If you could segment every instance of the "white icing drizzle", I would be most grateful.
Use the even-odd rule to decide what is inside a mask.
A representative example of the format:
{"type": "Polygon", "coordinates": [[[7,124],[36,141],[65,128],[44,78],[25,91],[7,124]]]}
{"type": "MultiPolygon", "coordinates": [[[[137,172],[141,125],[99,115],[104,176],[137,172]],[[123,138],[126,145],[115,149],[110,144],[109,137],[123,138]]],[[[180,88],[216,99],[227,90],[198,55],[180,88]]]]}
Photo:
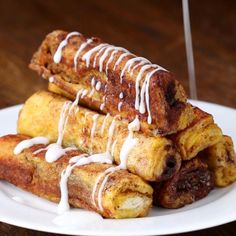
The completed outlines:
{"type": "Polygon", "coordinates": [[[130,73],[132,77],[133,73],[137,67],[138,68],[140,66],[147,64],[151,64],[148,60],[146,61],[144,60],[140,62],[134,66],[130,72],[130,73]]]}
{"type": "Polygon", "coordinates": [[[109,178],[106,178],[107,173],[109,175],[113,173],[114,171],[118,170],[118,166],[115,167],[113,166],[107,169],[97,177],[96,181],[93,188],[92,195],[92,201],[95,207],[97,207],[96,200],[95,202],[95,197],[98,188],[98,205],[98,206],[101,211],[103,211],[102,202],[102,193],[104,189],[106,183],[108,179],[109,178]],[[99,190],[98,187],[98,186],[100,182],[103,177],[105,177],[104,178],[99,188],[99,190]]]}
{"type": "Polygon", "coordinates": [[[98,191],[98,206],[101,211],[103,211],[102,200],[102,194],[105,186],[107,182],[110,175],[115,172],[116,168],[115,170],[115,167],[111,167],[105,171],[104,174],[106,175],[102,182],[98,191]]]}
{"type": "Polygon", "coordinates": [[[124,52],[128,53],[128,50],[125,49],[121,47],[113,47],[111,48],[115,50],[111,53],[111,54],[106,64],[105,71],[106,74],[108,74],[108,70],[109,64],[113,61],[115,54],[116,54],[121,51],[124,52]]]}
{"type": "Polygon", "coordinates": [[[73,102],[65,102],[62,108],[60,115],[58,126],[58,133],[57,144],[61,146],[62,145],[62,141],[64,133],[65,121],[66,117],[66,113],[72,103],[73,102]]]}
{"type": "Polygon", "coordinates": [[[68,189],[67,182],[68,184],[68,179],[70,176],[72,172],[72,171],[76,165],[76,164],[73,165],[69,165],[62,171],[61,175],[60,184],[59,183],[60,187],[61,196],[60,201],[57,207],[57,210],[58,214],[62,214],[68,210],[70,209],[70,207],[68,199],[68,189]]]}
{"type": "Polygon", "coordinates": [[[146,85],[147,81],[146,82],[147,74],[145,80],[143,83],[140,96],[139,113],[140,112],[142,114],[144,114],[146,110],[145,109],[144,97],[146,89],[146,85]]]}
{"type": "Polygon", "coordinates": [[[162,70],[168,72],[168,70],[167,70],[161,66],[156,64],[153,65],[156,66],[158,68],[160,69],[158,70],[162,70]]]}
{"type": "Polygon", "coordinates": [[[85,95],[87,90],[82,89],[78,91],[76,95],[76,97],[74,101],[70,107],[69,112],[67,116],[66,122],[65,125],[67,124],[68,118],[72,111],[78,104],[80,99],[84,93],[85,91],[85,95]]]}
{"type": "Polygon", "coordinates": [[[90,59],[92,54],[97,51],[104,47],[105,46],[109,44],[102,43],[104,44],[99,44],[99,45],[91,49],[83,55],[82,60],[86,61],[86,66],[89,67],[90,63],[90,59]]]}
{"type": "Polygon", "coordinates": [[[117,60],[113,68],[114,71],[119,64],[120,64],[123,59],[124,58],[131,55],[134,55],[129,52],[125,52],[121,54],[117,60]]]}
{"type": "Polygon", "coordinates": [[[110,56],[106,64],[105,71],[106,74],[108,74],[108,70],[109,64],[113,61],[115,54],[116,54],[120,51],[117,49],[113,51],[110,56]]]}
{"type": "Polygon", "coordinates": [[[134,67],[137,65],[134,65],[134,62],[139,61],[141,61],[137,64],[139,67],[140,63],[140,62],[145,63],[150,63],[151,65],[151,62],[145,58],[143,57],[137,57],[133,58],[133,59],[132,63],[130,63],[127,69],[128,73],[129,72],[131,71],[131,67],[134,66],[134,67]]]}
{"type": "Polygon", "coordinates": [[[96,54],[93,61],[93,67],[95,68],[97,63],[97,59],[102,52],[108,47],[110,46],[108,45],[106,45],[100,49],[96,54]]]}
{"type": "Polygon", "coordinates": [[[130,59],[129,59],[124,66],[121,72],[120,77],[120,83],[124,82],[123,81],[123,77],[126,70],[129,71],[130,71],[131,66],[137,61],[141,61],[146,59],[142,57],[135,57],[130,59]]]}
{"type": "Polygon", "coordinates": [[[123,92],[120,92],[119,97],[121,99],[123,99],[124,95],[123,92]]]}
{"type": "MultiPolygon", "coordinates": [[[[120,112],[121,111],[121,107],[123,103],[121,100],[118,104],[118,111],[120,112]]],[[[123,92],[120,92],[119,97],[121,99],[123,99],[124,95],[123,92]]]]}
{"type": "Polygon", "coordinates": [[[114,152],[117,141],[117,138],[113,143],[111,149],[111,156],[113,157],[114,156],[114,152]]]}
{"type": "Polygon", "coordinates": [[[138,118],[138,116],[136,116],[136,117],[128,126],[129,133],[122,146],[120,153],[120,163],[118,166],[109,168],[105,171],[98,177],[93,190],[92,196],[93,202],[96,207],[95,200],[95,194],[101,179],[104,175],[106,175],[105,176],[99,188],[98,193],[98,206],[101,212],[102,210],[103,212],[102,199],[102,194],[110,175],[116,171],[124,169],[127,169],[127,161],[128,155],[132,149],[137,143],[138,139],[133,137],[133,133],[140,130],[140,122],[138,118]]]}
{"type": "Polygon", "coordinates": [[[62,144],[63,137],[64,135],[65,127],[66,113],[70,106],[71,106],[72,102],[68,101],[70,102],[66,101],[68,102],[65,102],[62,108],[59,119],[58,128],[58,138],[56,143],[61,146],[62,144]]]}
{"type": "Polygon", "coordinates": [[[105,103],[103,103],[100,105],[100,109],[102,112],[105,106],[105,103]]]}
{"type": "Polygon", "coordinates": [[[150,72],[146,74],[145,79],[142,86],[140,98],[139,111],[142,114],[144,114],[146,110],[145,107],[145,103],[144,98],[146,97],[144,97],[146,93],[147,89],[146,91],[147,84],[148,82],[148,88],[149,86],[150,79],[153,74],[154,73],[159,70],[161,69],[159,68],[155,69],[154,69],[150,72]]]}
{"type": "Polygon", "coordinates": [[[136,132],[140,130],[140,122],[137,115],[136,115],[135,119],[131,122],[130,122],[128,126],[128,130],[131,132],[135,132],[134,131],[136,132]]]}
{"type": "Polygon", "coordinates": [[[76,32],[73,32],[69,33],[63,41],[62,40],[58,47],[55,53],[53,58],[54,62],[54,63],[58,64],[61,60],[62,54],[62,50],[68,43],[69,38],[73,36],[74,36],[78,35],[77,36],[81,35],[80,33],[76,32]]]}
{"type": "Polygon", "coordinates": [[[50,76],[49,81],[51,83],[55,82],[54,81],[54,76],[50,76]]]}
{"type": "Polygon", "coordinates": [[[119,102],[118,105],[118,110],[120,113],[121,109],[123,102],[119,102]]]}
{"type": "MultiPolygon", "coordinates": [[[[83,94],[83,93],[87,91],[88,90],[82,89],[77,92],[76,97],[74,101],[71,105],[69,109],[69,111],[65,121],[64,128],[64,130],[68,122],[69,117],[72,112],[73,109],[78,105],[79,101],[83,94]]],[[[77,108],[79,109],[78,106],[77,108]]]]}
{"type": "Polygon", "coordinates": [[[149,91],[150,80],[153,74],[158,71],[162,69],[162,68],[157,65],[155,66],[158,68],[153,69],[153,70],[146,74],[145,79],[142,86],[140,99],[139,110],[140,113],[143,114],[146,112],[145,106],[145,104],[147,109],[148,115],[148,119],[147,117],[148,124],[151,124],[152,120],[150,108],[150,104],[149,91]],[[146,105],[145,103],[146,101],[146,105]]]}
{"type": "Polygon", "coordinates": [[[96,82],[94,76],[91,81],[91,86],[94,87],[96,82]]]}
{"type": "Polygon", "coordinates": [[[146,65],[142,66],[136,78],[135,87],[136,94],[135,101],[135,109],[138,110],[139,110],[139,102],[140,104],[139,99],[139,83],[142,78],[144,72],[149,69],[153,67],[152,63],[151,65],[149,64],[150,65],[146,65]]]}
{"type": "Polygon", "coordinates": [[[112,45],[109,46],[105,49],[107,50],[105,50],[100,58],[99,63],[99,71],[102,72],[103,68],[103,63],[106,58],[108,55],[110,51],[114,50],[115,47],[112,45]]]}
{"type": "MultiPolygon", "coordinates": [[[[113,159],[113,158],[111,154],[110,153],[110,149],[112,142],[113,137],[115,129],[116,121],[116,117],[114,117],[109,127],[108,134],[108,139],[106,148],[106,152],[103,154],[106,155],[106,158],[111,160],[112,163],[113,159]]],[[[109,112],[106,117],[105,117],[103,121],[102,130],[103,130],[102,133],[104,132],[104,128],[106,121],[106,120],[109,116],[109,112]]]]}
{"type": "Polygon", "coordinates": [[[87,41],[81,44],[76,53],[75,52],[74,61],[74,68],[76,72],[77,70],[77,62],[78,64],[77,60],[78,62],[78,56],[79,58],[81,51],[82,53],[82,50],[86,48],[86,46],[93,42],[93,40],[91,39],[87,39],[87,41]]]}
{"type": "Polygon", "coordinates": [[[62,143],[66,126],[68,121],[68,119],[74,107],[78,104],[82,90],[79,90],[73,103],[69,102],[65,102],[63,106],[62,110],[60,114],[59,122],[58,127],[58,138],[56,143],[53,143],[49,145],[46,149],[45,160],[50,163],[51,163],[57,160],[61,157],[66,154],[67,151],[76,150],[76,148],[74,147],[63,148],[62,145],[62,143]]]}
{"type": "Polygon", "coordinates": [[[146,84],[145,95],[146,101],[146,105],[148,113],[148,120],[147,118],[148,124],[150,124],[152,123],[152,119],[150,107],[150,101],[149,92],[149,88],[150,80],[152,76],[156,71],[160,70],[160,67],[158,67],[158,68],[152,71],[147,75],[146,80],[147,81],[146,84]]]}
{"type": "Polygon", "coordinates": [[[120,169],[126,169],[127,167],[127,158],[129,153],[132,149],[137,143],[138,139],[133,137],[133,132],[135,131],[139,131],[140,129],[140,122],[137,116],[136,117],[128,126],[128,128],[129,132],[127,137],[122,146],[120,153],[120,166],[119,164],[120,169]]]}
{"type": "Polygon", "coordinates": [[[105,174],[105,171],[99,175],[96,179],[93,189],[91,199],[92,197],[92,202],[95,207],[97,207],[95,199],[96,192],[99,184],[103,176],[105,176],[106,172],[105,174]]]}
{"type": "Polygon", "coordinates": [[[101,135],[103,135],[105,128],[107,119],[111,116],[110,115],[108,112],[107,114],[104,118],[101,128],[101,135]]]}
{"type": "Polygon", "coordinates": [[[75,101],[73,103],[71,102],[65,102],[62,108],[60,115],[58,126],[58,138],[56,143],[53,143],[47,146],[46,148],[37,150],[37,151],[33,153],[36,154],[44,150],[46,150],[45,156],[45,160],[50,163],[51,163],[57,160],[61,157],[66,154],[67,151],[75,150],[77,148],[73,147],[63,148],[62,146],[62,142],[65,130],[66,125],[68,121],[68,118],[71,112],[73,107],[78,103],[80,95],[82,91],[81,89],[77,94],[75,101]]]}
{"type": "Polygon", "coordinates": [[[49,142],[48,138],[44,137],[37,137],[33,138],[21,141],[22,142],[18,143],[14,149],[13,153],[16,155],[20,154],[24,149],[29,148],[33,146],[38,144],[42,144],[47,145],[49,142]]]}
{"type": "Polygon", "coordinates": [[[94,92],[95,92],[95,88],[94,87],[96,83],[96,81],[94,77],[93,77],[91,81],[91,85],[92,89],[88,96],[91,96],[89,97],[93,96],[94,92]]]}
{"type": "Polygon", "coordinates": [[[100,90],[101,86],[101,82],[99,80],[96,84],[95,88],[98,92],[100,90]]]}
{"type": "Polygon", "coordinates": [[[48,163],[52,163],[56,161],[68,152],[68,151],[77,150],[77,148],[75,147],[70,147],[64,148],[60,145],[56,143],[54,143],[50,144],[47,148],[44,149],[47,150],[45,155],[45,159],[48,163]]]}
{"type": "MultiPolygon", "coordinates": [[[[94,159],[94,162],[99,162],[97,161],[102,159],[104,162],[102,163],[112,164],[112,158],[107,155],[107,153],[102,153],[98,154],[95,154],[89,157],[90,159],[94,159]]],[[[105,171],[98,176],[94,185],[91,198],[92,198],[92,203],[93,201],[94,206],[96,206],[95,200],[95,196],[97,188],[98,185],[101,179],[106,173],[106,171],[105,171]]],[[[75,157],[74,157],[71,159],[75,161],[78,159],[75,157]]]]}
{"type": "Polygon", "coordinates": [[[137,82],[136,85],[137,86],[136,88],[138,89],[136,95],[136,101],[137,103],[135,103],[136,107],[135,108],[142,114],[144,114],[146,110],[145,107],[145,103],[146,100],[146,105],[148,112],[148,117],[147,119],[149,124],[151,124],[152,120],[150,108],[149,95],[149,86],[151,77],[156,71],[161,70],[165,70],[165,69],[157,65],[153,64],[150,66],[155,67],[152,71],[146,74],[145,79],[143,83],[141,91],[140,100],[139,99],[139,89],[138,80],[135,81],[137,82]],[[139,101],[139,104],[136,104],[138,103],[139,101]],[[145,101],[143,100],[145,99],[145,101]]]}
{"type": "Polygon", "coordinates": [[[41,152],[47,150],[47,146],[46,148],[41,148],[33,152],[33,155],[36,155],[41,152]]]}
{"type": "Polygon", "coordinates": [[[87,89],[84,89],[82,93],[81,98],[83,98],[87,95],[88,91],[87,89]]]}
{"type": "Polygon", "coordinates": [[[73,169],[78,166],[86,165],[92,163],[101,163],[112,164],[112,160],[102,153],[103,154],[96,154],[89,156],[86,154],[84,154],[77,156],[72,157],[69,162],[70,164],[63,170],[61,174],[60,187],[61,197],[60,202],[58,205],[58,213],[61,214],[68,210],[69,210],[70,207],[68,201],[68,180],[71,174],[73,169]]]}

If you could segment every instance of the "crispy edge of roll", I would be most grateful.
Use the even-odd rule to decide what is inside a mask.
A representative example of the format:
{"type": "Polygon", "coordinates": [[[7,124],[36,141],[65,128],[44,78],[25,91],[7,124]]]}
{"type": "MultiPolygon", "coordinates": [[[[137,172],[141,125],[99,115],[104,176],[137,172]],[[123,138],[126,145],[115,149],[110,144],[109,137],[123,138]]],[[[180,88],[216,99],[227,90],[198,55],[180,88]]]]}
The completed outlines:
{"type": "Polygon", "coordinates": [[[191,159],[197,155],[201,151],[208,147],[213,145],[220,141],[222,136],[222,131],[214,122],[212,115],[209,114],[194,106],[194,111],[195,117],[192,123],[184,130],[170,136],[170,138],[176,145],[180,153],[183,160],[187,160],[191,159]]]}
{"type": "Polygon", "coordinates": [[[216,186],[220,187],[224,187],[227,186],[236,181],[236,155],[231,137],[224,135],[218,143],[209,147],[206,149],[201,153],[202,159],[203,160],[209,165],[210,170],[214,173],[216,186]]]}
{"type": "Polygon", "coordinates": [[[173,177],[169,180],[159,183],[153,183],[154,191],[153,198],[154,204],[162,207],[167,208],[173,209],[182,207],[188,204],[190,204],[207,196],[214,187],[214,179],[213,175],[208,168],[208,166],[198,158],[193,159],[188,161],[183,162],[179,172],[173,177]]]}
{"type": "MultiPolygon", "coordinates": [[[[127,156],[127,169],[133,173],[138,175],[148,181],[161,181],[169,178],[172,176],[179,170],[181,162],[181,158],[175,148],[174,144],[169,140],[163,137],[150,137],[136,131],[133,136],[138,140],[136,144],[130,151],[127,156]]],[[[58,123],[63,104],[68,101],[68,100],[58,95],[44,91],[39,91],[33,95],[27,100],[20,113],[18,121],[18,133],[24,134],[32,137],[43,136],[47,137],[52,142],[56,142],[58,135],[58,123]]],[[[63,141],[64,146],[75,146],[87,153],[103,153],[107,151],[107,145],[109,138],[109,130],[114,118],[110,117],[107,117],[103,134],[101,134],[102,125],[106,116],[93,112],[82,107],[79,106],[74,108],[68,118],[67,124],[65,129],[63,141]],[[95,114],[97,117],[93,138],[91,140],[91,131],[94,124],[93,118],[95,114]],[[74,111],[79,107],[78,112],[74,111]]],[[[116,163],[120,165],[120,155],[121,149],[128,135],[128,123],[117,118],[114,133],[112,139],[113,145],[116,139],[117,140],[114,147],[110,146],[110,151],[111,153],[113,148],[113,155],[116,163]]]]}
{"type": "MultiPolygon", "coordinates": [[[[88,40],[83,35],[71,37],[67,44],[63,49],[61,62],[56,65],[53,61],[53,56],[62,40],[64,39],[68,33],[64,31],[58,30],[47,35],[38,50],[34,55],[30,64],[30,68],[36,71],[46,79],[49,80],[50,77],[56,75],[56,77],[62,81],[68,82],[72,84],[80,84],[85,89],[91,90],[91,82],[93,78],[101,82],[101,87],[99,91],[95,91],[95,100],[86,95],[81,101],[91,108],[98,110],[103,102],[102,97],[106,97],[103,111],[114,116],[119,113],[123,118],[132,121],[138,115],[141,121],[141,129],[145,132],[152,132],[164,135],[181,130],[188,126],[191,122],[193,118],[193,113],[190,106],[186,103],[187,97],[181,84],[173,78],[172,74],[163,70],[158,71],[152,76],[149,89],[150,96],[150,107],[153,121],[151,125],[147,123],[147,113],[143,114],[139,113],[134,107],[135,97],[135,79],[138,73],[136,70],[131,77],[130,72],[125,72],[122,85],[120,82],[119,76],[125,64],[132,56],[125,57],[121,64],[117,66],[115,70],[112,70],[116,60],[120,56],[122,52],[117,53],[108,67],[108,77],[103,71],[99,72],[99,66],[97,61],[95,68],[91,67],[87,68],[81,56],[78,59],[78,64],[77,71],[74,70],[74,63],[73,58],[80,45],[88,40]],[[124,94],[121,112],[118,111],[118,105],[120,101],[119,97],[120,91],[124,94]]],[[[97,38],[93,38],[94,42],[90,44],[83,50],[83,54],[103,41],[97,38]]],[[[56,84],[62,89],[66,89],[69,87],[61,82],[56,84]]],[[[71,93],[71,89],[65,91],[74,97],[76,95],[71,93]]],[[[91,61],[94,60],[95,55],[91,54],[91,61]]],[[[145,78],[139,82],[141,87],[145,78]]],[[[108,57],[103,62],[105,63],[108,61],[108,57]]],[[[97,58],[98,62],[101,55],[97,58]]]]}
{"type": "MultiPolygon", "coordinates": [[[[105,170],[113,165],[97,163],[93,163],[87,165],[75,167],[70,176],[68,181],[69,197],[69,202],[71,206],[95,211],[107,218],[129,218],[146,216],[152,204],[152,188],[144,181],[139,177],[130,173],[125,170],[120,170],[111,174],[107,181],[103,190],[102,199],[103,211],[99,210],[92,202],[91,194],[97,177],[105,170]]],[[[59,202],[60,198],[60,191],[59,187],[60,175],[63,169],[65,169],[70,158],[75,155],[81,154],[81,151],[71,151],[54,163],[47,163],[44,158],[45,150],[36,155],[32,153],[39,148],[46,147],[43,145],[37,145],[25,150],[20,155],[14,155],[13,151],[15,147],[19,142],[28,138],[27,136],[19,135],[8,135],[0,138],[0,179],[5,180],[27,191],[54,202],[59,202]]]]}

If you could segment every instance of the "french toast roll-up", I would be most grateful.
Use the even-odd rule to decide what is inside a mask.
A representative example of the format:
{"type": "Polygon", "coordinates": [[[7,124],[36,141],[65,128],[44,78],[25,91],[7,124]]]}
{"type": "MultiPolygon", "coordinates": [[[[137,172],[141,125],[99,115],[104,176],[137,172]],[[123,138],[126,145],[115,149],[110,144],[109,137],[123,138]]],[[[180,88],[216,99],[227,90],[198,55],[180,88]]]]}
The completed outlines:
{"type": "Polygon", "coordinates": [[[208,166],[197,157],[191,160],[183,162],[179,172],[175,174],[172,178],[166,181],[159,183],[153,183],[154,190],[153,199],[155,205],[161,206],[165,208],[176,209],[174,208],[179,208],[203,198],[208,195],[210,191],[214,188],[214,177],[208,168],[208,166]]]}
{"type": "Polygon", "coordinates": [[[209,166],[210,170],[214,173],[216,186],[220,187],[224,187],[236,181],[236,154],[234,149],[234,145],[232,140],[231,137],[227,136],[228,135],[223,135],[218,143],[215,144],[209,147],[202,152],[201,153],[202,160],[206,162],[209,166]]]}
{"type": "Polygon", "coordinates": [[[76,32],[69,33],[61,30],[57,30],[47,35],[32,59],[30,64],[30,68],[38,72],[44,78],[55,84],[51,89],[57,88],[55,92],[62,93],[70,98],[75,98],[76,94],[79,89],[85,89],[89,92],[80,100],[80,103],[92,109],[98,110],[105,114],[110,113],[113,117],[119,113],[121,117],[131,122],[137,115],[141,122],[141,130],[144,132],[164,135],[184,129],[192,121],[193,117],[192,107],[187,102],[187,98],[184,90],[178,81],[174,79],[172,74],[160,66],[153,64],[145,58],[136,56],[125,49],[104,43],[98,38],[87,38],[81,34],[76,32]]]}
{"type": "Polygon", "coordinates": [[[58,137],[58,125],[66,103],[70,106],[64,111],[65,121],[62,144],[64,147],[75,146],[83,151],[91,154],[98,153],[109,153],[114,159],[117,164],[123,163],[123,168],[127,168],[131,172],[138,175],[144,179],[150,181],[161,181],[169,178],[177,172],[180,166],[181,158],[172,142],[164,137],[158,136],[154,137],[146,135],[138,131],[133,132],[130,126],[139,126],[139,122],[136,117],[132,123],[121,120],[118,116],[112,117],[108,114],[106,116],[76,105],[65,98],[47,91],[39,91],[30,97],[25,103],[19,115],[18,124],[18,133],[34,137],[43,136],[49,138],[50,142],[55,142],[58,137]]]}
{"type": "Polygon", "coordinates": [[[213,116],[210,114],[194,106],[194,119],[190,125],[186,128],[184,130],[180,131],[175,134],[168,136],[175,144],[177,148],[180,153],[183,160],[189,160],[193,158],[201,151],[217,143],[221,140],[222,136],[222,132],[218,125],[214,123],[213,116]]]}
{"type": "MultiPolygon", "coordinates": [[[[103,181],[106,175],[97,182],[98,177],[113,165],[109,164],[95,163],[92,163],[74,167],[67,181],[68,195],[68,202],[72,207],[88,209],[96,212],[107,218],[122,218],[141,217],[147,215],[152,203],[152,188],[144,181],[139,177],[130,173],[126,170],[119,170],[111,173],[104,183],[103,181]],[[101,188],[100,201],[98,195],[101,188]],[[105,186],[100,186],[103,182],[105,186]]],[[[68,167],[70,158],[82,154],[80,150],[75,150],[68,152],[58,160],[52,163],[48,163],[45,159],[45,150],[35,154],[39,148],[44,148],[46,145],[39,144],[23,150],[20,154],[15,155],[13,152],[17,144],[22,141],[31,138],[23,135],[8,135],[0,138],[0,179],[5,180],[29,192],[54,202],[59,202],[61,198],[60,183],[62,172],[68,167]]]]}

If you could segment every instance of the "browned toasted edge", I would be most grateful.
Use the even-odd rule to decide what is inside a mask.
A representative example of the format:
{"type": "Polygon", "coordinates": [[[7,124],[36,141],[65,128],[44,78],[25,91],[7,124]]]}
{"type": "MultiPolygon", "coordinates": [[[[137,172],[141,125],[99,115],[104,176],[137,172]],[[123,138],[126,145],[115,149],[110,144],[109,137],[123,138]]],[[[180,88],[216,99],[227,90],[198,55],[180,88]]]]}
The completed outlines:
{"type": "Polygon", "coordinates": [[[191,159],[193,160],[183,162],[179,172],[175,176],[169,180],[159,183],[153,184],[154,190],[153,200],[155,205],[161,206],[161,207],[173,209],[182,207],[188,204],[190,204],[207,196],[214,187],[214,177],[208,168],[208,166],[198,158],[191,159]]]}

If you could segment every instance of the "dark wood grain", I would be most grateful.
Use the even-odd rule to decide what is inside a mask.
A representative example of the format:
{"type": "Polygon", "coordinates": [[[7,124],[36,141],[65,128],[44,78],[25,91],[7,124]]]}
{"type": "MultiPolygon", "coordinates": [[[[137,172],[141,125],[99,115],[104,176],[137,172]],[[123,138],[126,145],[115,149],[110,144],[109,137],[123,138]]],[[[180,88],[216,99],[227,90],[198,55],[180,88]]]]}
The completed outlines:
{"type": "MultiPolygon", "coordinates": [[[[146,57],[155,63],[162,65],[172,71],[185,87],[188,91],[185,49],[183,32],[181,0],[141,0],[137,1],[133,0],[81,1],[83,0],[51,1],[38,0],[32,1],[8,1],[1,1],[0,8],[0,108],[22,103],[34,92],[40,89],[46,88],[46,83],[33,72],[28,69],[28,64],[33,53],[47,33],[55,29],[76,30],[90,36],[99,36],[111,43],[125,47],[136,54],[146,57]]],[[[236,107],[236,26],[236,0],[210,0],[206,1],[190,0],[190,6],[194,51],[195,55],[197,83],[199,99],[229,106],[236,107]]],[[[54,235],[20,228],[0,222],[0,236],[11,236],[54,235]]],[[[187,236],[203,235],[235,235],[236,222],[201,231],[183,234],[187,236]]]]}

